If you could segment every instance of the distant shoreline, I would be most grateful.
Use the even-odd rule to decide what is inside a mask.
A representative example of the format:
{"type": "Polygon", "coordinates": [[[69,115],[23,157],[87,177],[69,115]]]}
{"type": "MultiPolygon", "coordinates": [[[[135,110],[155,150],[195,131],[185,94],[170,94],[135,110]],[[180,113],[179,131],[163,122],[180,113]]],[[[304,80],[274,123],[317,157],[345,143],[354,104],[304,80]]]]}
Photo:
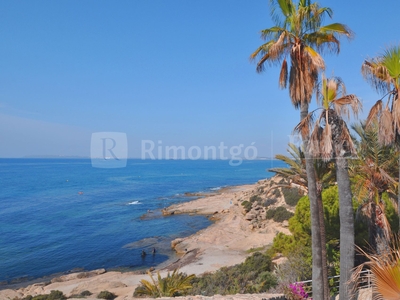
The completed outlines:
{"type": "MultiPolygon", "coordinates": [[[[83,156],[69,156],[47,155],[26,155],[28,156],[18,157],[0,157],[0,159],[78,159],[91,160],[92,158],[91,157],[83,156]]],[[[230,159],[229,158],[225,159],[206,159],[202,158],[196,159],[190,159],[188,158],[184,159],[160,158],[162,159],[156,158],[158,159],[144,158],[145,159],[138,157],[129,157],[126,159],[131,160],[154,161],[192,161],[196,160],[201,161],[229,161],[230,159]]],[[[269,160],[274,161],[278,161],[278,160],[274,158],[264,157],[259,157],[252,159],[247,159],[243,157],[239,157],[241,160],[246,161],[264,161],[269,160]]],[[[94,158],[97,159],[102,159],[100,158],[94,158]]]]}

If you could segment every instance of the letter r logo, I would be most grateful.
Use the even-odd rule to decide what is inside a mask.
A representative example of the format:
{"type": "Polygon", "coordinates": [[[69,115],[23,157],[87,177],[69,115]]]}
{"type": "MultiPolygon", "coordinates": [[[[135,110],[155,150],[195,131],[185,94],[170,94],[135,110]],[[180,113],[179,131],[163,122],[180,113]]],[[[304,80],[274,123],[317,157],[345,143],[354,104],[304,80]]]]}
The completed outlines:
{"type": "Polygon", "coordinates": [[[125,133],[115,132],[98,132],[92,134],[91,141],[91,161],[93,167],[102,168],[117,168],[126,167],[127,159],[127,137],[125,133]]]}

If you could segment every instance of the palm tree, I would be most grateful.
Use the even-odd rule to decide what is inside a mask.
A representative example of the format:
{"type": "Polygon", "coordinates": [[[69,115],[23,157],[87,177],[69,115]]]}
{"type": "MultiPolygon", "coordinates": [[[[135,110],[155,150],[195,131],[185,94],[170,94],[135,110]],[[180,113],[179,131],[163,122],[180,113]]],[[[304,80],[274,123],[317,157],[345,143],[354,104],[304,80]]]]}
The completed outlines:
{"type": "MultiPolygon", "coordinates": [[[[256,71],[263,72],[266,65],[281,64],[279,83],[282,88],[286,88],[289,82],[289,92],[291,100],[296,109],[300,109],[300,120],[304,119],[308,113],[308,107],[311,100],[314,87],[318,77],[318,72],[324,69],[324,62],[318,51],[325,49],[337,53],[340,49],[339,37],[344,35],[348,37],[352,36],[351,31],[345,25],[338,23],[322,26],[322,22],[325,15],[332,16],[332,9],[325,7],[320,7],[318,3],[307,0],[299,0],[297,7],[292,0],[270,0],[272,17],[275,22],[275,26],[261,31],[261,36],[267,42],[262,45],[249,57],[253,60],[258,59],[256,71]],[[290,70],[289,72],[287,58],[290,57],[290,70]]],[[[329,291],[327,279],[323,276],[322,263],[322,249],[326,246],[321,244],[319,214],[322,209],[318,203],[313,163],[307,150],[305,154],[308,183],[308,190],[310,201],[312,232],[313,269],[313,294],[315,299],[329,299],[329,291]]],[[[307,138],[302,142],[307,145],[307,138]]]]}
{"type": "MultiPolygon", "coordinates": [[[[367,127],[371,122],[372,120],[377,119],[379,124],[379,141],[385,145],[396,144],[399,149],[400,121],[400,104],[399,100],[400,84],[400,46],[391,46],[384,53],[374,58],[367,60],[365,60],[362,66],[362,73],[364,77],[377,91],[385,94],[371,109],[367,121],[367,127]],[[382,101],[387,95],[388,97],[386,103],[382,101]]],[[[400,187],[398,190],[398,208],[400,208],[400,187]]],[[[400,160],[399,163],[399,175],[398,179],[400,184],[400,160]]],[[[399,217],[400,215],[400,209],[398,209],[399,217]]]]}
{"type": "Polygon", "coordinates": [[[326,161],[334,159],[336,167],[336,175],[339,194],[340,239],[340,299],[352,299],[351,291],[352,287],[347,284],[351,275],[351,271],[354,266],[354,221],[352,201],[352,195],[348,170],[348,156],[356,154],[356,150],[346,124],[342,117],[350,118],[350,109],[356,117],[361,107],[361,101],[354,95],[347,95],[344,83],[340,79],[336,77],[329,79],[323,77],[317,91],[317,100],[321,107],[311,113],[296,126],[296,131],[301,132],[302,136],[310,136],[309,144],[307,145],[310,152],[315,158],[321,158],[326,161]],[[322,111],[319,116],[313,123],[314,115],[318,109],[322,111]]]}
{"type": "Polygon", "coordinates": [[[357,151],[359,159],[351,161],[350,170],[353,180],[353,190],[361,205],[359,209],[364,215],[368,217],[369,241],[370,246],[378,253],[382,252],[387,244],[385,241],[389,240],[391,230],[385,214],[385,207],[381,197],[384,192],[388,192],[391,199],[395,198],[396,181],[393,178],[395,171],[397,157],[395,149],[389,146],[381,145],[378,140],[378,124],[374,121],[367,129],[364,123],[351,126],[361,140],[357,141],[357,151]]]}
{"type": "MultiPolygon", "coordinates": [[[[287,167],[280,167],[268,169],[269,172],[273,172],[282,177],[286,179],[289,183],[289,187],[293,187],[292,185],[298,186],[303,190],[308,192],[308,186],[306,170],[306,166],[304,152],[301,148],[292,143],[288,143],[289,148],[288,151],[291,157],[279,154],[275,156],[275,158],[284,162],[289,166],[287,167]]],[[[314,160],[314,166],[316,178],[316,182],[317,186],[319,186],[318,190],[321,191],[331,185],[335,182],[335,174],[332,170],[332,165],[322,160],[314,160]]]]}

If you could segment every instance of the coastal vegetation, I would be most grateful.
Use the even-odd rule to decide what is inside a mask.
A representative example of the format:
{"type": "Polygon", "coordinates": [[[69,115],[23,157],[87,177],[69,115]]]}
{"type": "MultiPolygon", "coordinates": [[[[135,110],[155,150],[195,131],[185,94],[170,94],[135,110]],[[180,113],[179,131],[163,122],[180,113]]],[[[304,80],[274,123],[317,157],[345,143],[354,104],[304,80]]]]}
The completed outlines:
{"type": "Polygon", "coordinates": [[[231,267],[224,267],[213,273],[206,273],[192,280],[193,288],[187,292],[192,295],[196,295],[211,296],[217,294],[225,295],[229,294],[246,293],[259,293],[268,291],[271,288],[276,286],[278,282],[277,277],[273,274],[274,266],[272,262],[271,257],[264,253],[255,252],[242,263],[231,267]]]}
{"type": "Polygon", "coordinates": [[[112,300],[116,298],[118,296],[113,293],[105,290],[106,291],[101,291],[97,296],[98,299],[103,299],[112,300]]]}
{"type": "Polygon", "coordinates": [[[191,280],[196,276],[192,275],[187,275],[178,271],[176,268],[172,273],[173,274],[168,273],[166,277],[162,278],[159,272],[157,272],[157,279],[154,278],[150,271],[148,274],[151,281],[145,280],[146,279],[141,280],[141,284],[135,290],[133,296],[136,297],[144,296],[146,297],[148,296],[156,298],[157,297],[172,297],[186,295],[188,290],[192,288],[191,280]]]}
{"type": "Polygon", "coordinates": [[[286,220],[287,220],[293,216],[293,213],[289,211],[284,207],[281,206],[276,208],[270,209],[266,212],[266,218],[267,220],[271,219],[275,221],[276,222],[282,222],[286,220]]]}
{"type": "Polygon", "coordinates": [[[29,295],[24,297],[24,298],[19,299],[15,298],[14,300],[64,300],[68,298],[60,291],[56,290],[53,290],[49,293],[51,294],[46,294],[34,296],[29,295]]]}
{"type": "Polygon", "coordinates": [[[295,207],[298,202],[303,195],[305,193],[298,188],[293,187],[291,188],[285,187],[281,189],[284,196],[285,202],[289,205],[295,207]]]}
{"type": "Polygon", "coordinates": [[[273,272],[274,268],[271,258],[267,253],[255,252],[242,263],[229,267],[224,267],[213,273],[208,272],[200,276],[188,275],[180,273],[176,270],[172,273],[163,278],[158,273],[156,281],[151,273],[149,273],[150,281],[142,280],[140,286],[135,289],[134,297],[146,296],[157,297],[167,296],[172,297],[186,295],[195,295],[212,296],[216,294],[224,295],[242,293],[258,293],[265,292],[278,285],[278,280],[276,276],[273,272]]]}

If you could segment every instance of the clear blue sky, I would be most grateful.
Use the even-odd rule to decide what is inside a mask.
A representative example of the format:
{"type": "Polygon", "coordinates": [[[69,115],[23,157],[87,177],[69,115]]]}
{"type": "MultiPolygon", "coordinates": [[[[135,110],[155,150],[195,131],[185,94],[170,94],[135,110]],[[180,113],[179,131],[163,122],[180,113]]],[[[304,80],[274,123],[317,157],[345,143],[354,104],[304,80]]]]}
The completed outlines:
{"type": "MultiPolygon", "coordinates": [[[[249,62],[249,56],[262,42],[259,31],[272,26],[268,0],[201,0],[139,0],[125,1],[79,0],[59,1],[2,1],[0,3],[0,157],[21,157],[27,155],[90,155],[90,137],[93,132],[110,131],[127,133],[130,157],[140,157],[141,140],[162,141],[164,146],[217,146],[222,142],[228,146],[256,144],[259,156],[272,156],[278,153],[285,153],[290,133],[299,120],[299,112],[292,107],[286,90],[280,90],[278,86],[278,67],[272,68],[261,75],[255,72],[255,64],[249,62]]],[[[360,68],[364,59],[379,54],[387,46],[399,43],[399,22],[400,0],[370,1],[320,0],[321,5],[331,7],[334,12],[333,21],[326,19],[325,23],[338,22],[347,24],[357,35],[352,41],[342,40],[340,56],[325,55],[328,75],[340,76],[346,83],[348,93],[355,93],[364,101],[364,118],[372,104],[380,97],[362,78],[360,68]]]]}

